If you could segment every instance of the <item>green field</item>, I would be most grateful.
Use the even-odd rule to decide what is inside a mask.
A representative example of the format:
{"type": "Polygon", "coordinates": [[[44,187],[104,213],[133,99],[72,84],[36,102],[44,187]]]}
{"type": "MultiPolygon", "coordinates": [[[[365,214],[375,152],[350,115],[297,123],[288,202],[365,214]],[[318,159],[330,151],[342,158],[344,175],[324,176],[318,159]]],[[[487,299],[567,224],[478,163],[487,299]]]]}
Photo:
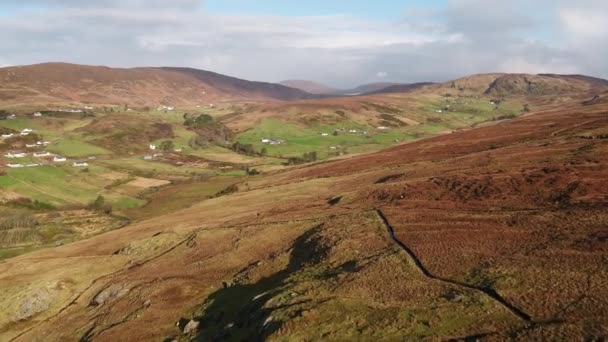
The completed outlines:
{"type": "Polygon", "coordinates": [[[70,138],[63,138],[51,144],[48,148],[49,151],[65,156],[70,157],[82,157],[86,156],[97,155],[110,154],[111,152],[107,150],[88,143],[82,140],[77,140],[70,138]]]}

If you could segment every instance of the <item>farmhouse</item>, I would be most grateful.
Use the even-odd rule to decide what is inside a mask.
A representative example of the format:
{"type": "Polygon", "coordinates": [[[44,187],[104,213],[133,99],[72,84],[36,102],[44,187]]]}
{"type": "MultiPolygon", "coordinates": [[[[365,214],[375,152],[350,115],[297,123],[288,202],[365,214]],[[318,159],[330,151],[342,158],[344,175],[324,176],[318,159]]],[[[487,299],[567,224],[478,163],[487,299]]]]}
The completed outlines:
{"type": "Polygon", "coordinates": [[[47,152],[36,152],[32,155],[35,157],[47,157],[51,156],[51,153],[47,152]]]}
{"type": "Polygon", "coordinates": [[[53,159],[53,162],[64,162],[68,160],[64,157],[59,156],[55,156],[53,159]]]}
{"type": "Polygon", "coordinates": [[[21,168],[25,166],[22,164],[10,163],[6,165],[7,167],[12,168],[21,168]]]}
{"type": "Polygon", "coordinates": [[[35,144],[26,144],[26,146],[25,144],[26,148],[34,148],[38,146],[35,144]]]}
{"type": "Polygon", "coordinates": [[[271,141],[272,140],[268,138],[265,138],[261,139],[261,142],[265,144],[269,144],[271,141]]]}
{"type": "Polygon", "coordinates": [[[276,139],[271,139],[269,144],[272,145],[277,145],[285,143],[285,141],[284,140],[276,139]]]}
{"type": "Polygon", "coordinates": [[[42,117],[42,113],[41,112],[37,112],[32,115],[35,117],[42,117]]]}
{"type": "Polygon", "coordinates": [[[33,131],[33,129],[27,128],[24,129],[20,132],[23,133],[32,133],[33,131]]]}
{"type": "Polygon", "coordinates": [[[150,151],[151,150],[156,150],[157,147],[155,146],[157,145],[151,144],[149,146],[150,151]]]}
{"type": "Polygon", "coordinates": [[[321,133],[321,136],[329,136],[329,134],[327,133],[321,133]]]}
{"type": "Polygon", "coordinates": [[[26,167],[36,167],[41,165],[37,163],[33,163],[31,164],[27,164],[26,167]]]}
{"type": "Polygon", "coordinates": [[[377,129],[382,130],[386,130],[389,128],[385,126],[380,126],[378,127],[377,128],[377,129]]]}
{"type": "Polygon", "coordinates": [[[13,137],[15,135],[11,133],[9,134],[2,134],[2,138],[6,139],[9,138],[13,137]]]}
{"type": "Polygon", "coordinates": [[[153,158],[153,156],[149,155],[147,155],[143,157],[143,160],[152,160],[153,158]]]}
{"type": "Polygon", "coordinates": [[[16,119],[16,115],[14,114],[12,114],[8,116],[7,119],[16,119]]]}
{"type": "Polygon", "coordinates": [[[73,163],[73,167],[87,167],[88,165],[88,163],[86,162],[76,161],[73,163]]]}
{"type": "Polygon", "coordinates": [[[23,158],[27,156],[27,154],[25,153],[16,153],[8,152],[5,156],[5,157],[10,158],[23,158]]]}

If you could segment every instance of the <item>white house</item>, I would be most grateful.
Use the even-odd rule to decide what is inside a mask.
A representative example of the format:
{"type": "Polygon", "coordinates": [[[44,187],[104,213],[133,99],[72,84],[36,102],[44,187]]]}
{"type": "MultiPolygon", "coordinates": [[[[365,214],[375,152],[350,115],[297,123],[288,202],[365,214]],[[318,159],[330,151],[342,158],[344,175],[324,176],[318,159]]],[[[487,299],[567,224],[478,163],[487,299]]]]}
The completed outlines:
{"type": "Polygon", "coordinates": [[[68,160],[64,157],[58,156],[56,156],[53,158],[53,162],[65,162],[68,160]]]}
{"type": "Polygon", "coordinates": [[[73,163],[73,167],[87,167],[88,165],[88,163],[86,162],[77,161],[73,163]]]}
{"type": "Polygon", "coordinates": [[[178,148],[174,149],[174,152],[182,152],[182,149],[181,148],[178,148]]]}
{"type": "Polygon", "coordinates": [[[23,136],[27,136],[31,133],[27,132],[21,132],[20,135],[23,136]]]}
{"type": "Polygon", "coordinates": [[[440,110],[436,110],[436,113],[441,113],[444,111],[440,110]]]}
{"type": "Polygon", "coordinates": [[[34,163],[32,164],[27,164],[26,167],[35,167],[40,166],[40,164],[34,163]]]}
{"type": "Polygon", "coordinates": [[[334,150],[338,149],[337,148],[336,146],[330,146],[329,149],[334,150]]]}
{"type": "Polygon", "coordinates": [[[21,168],[25,166],[22,164],[10,163],[5,165],[8,167],[11,168],[21,168]]]}
{"type": "Polygon", "coordinates": [[[349,133],[356,133],[359,132],[355,129],[351,129],[350,128],[349,133]]]}
{"type": "Polygon", "coordinates": [[[42,113],[41,112],[37,112],[32,115],[35,117],[42,117],[42,113]]]}
{"type": "Polygon", "coordinates": [[[92,110],[95,108],[91,106],[85,106],[84,109],[88,110],[92,110]]]}
{"type": "Polygon", "coordinates": [[[26,144],[25,146],[28,148],[35,148],[39,145],[35,144],[26,144]]]}
{"type": "Polygon", "coordinates": [[[152,144],[150,144],[149,147],[150,150],[156,150],[157,149],[156,145],[152,144]]]}
{"type": "Polygon", "coordinates": [[[267,138],[263,138],[262,140],[261,138],[261,142],[267,144],[271,142],[271,139],[267,138]]]}
{"type": "Polygon", "coordinates": [[[321,136],[327,136],[330,134],[326,133],[321,133],[321,136]]]}
{"type": "Polygon", "coordinates": [[[32,133],[33,131],[33,129],[26,128],[22,130],[21,133],[32,133]]]}
{"type": "Polygon", "coordinates": [[[2,138],[10,138],[14,136],[15,135],[11,133],[9,134],[2,134],[2,138]]]}
{"type": "Polygon", "coordinates": [[[16,115],[14,114],[12,114],[8,116],[7,119],[16,119],[16,115]]]}
{"type": "Polygon", "coordinates": [[[8,152],[5,156],[5,157],[13,159],[14,158],[23,158],[27,156],[27,154],[25,153],[16,153],[8,152]]]}
{"type": "Polygon", "coordinates": [[[386,130],[389,128],[385,126],[380,126],[376,128],[379,130],[386,130]]]}
{"type": "Polygon", "coordinates": [[[149,155],[147,155],[143,157],[143,160],[152,160],[153,158],[153,156],[149,155]]]}
{"type": "Polygon", "coordinates": [[[35,157],[47,157],[51,156],[51,153],[47,152],[36,152],[32,155],[35,157]]]}

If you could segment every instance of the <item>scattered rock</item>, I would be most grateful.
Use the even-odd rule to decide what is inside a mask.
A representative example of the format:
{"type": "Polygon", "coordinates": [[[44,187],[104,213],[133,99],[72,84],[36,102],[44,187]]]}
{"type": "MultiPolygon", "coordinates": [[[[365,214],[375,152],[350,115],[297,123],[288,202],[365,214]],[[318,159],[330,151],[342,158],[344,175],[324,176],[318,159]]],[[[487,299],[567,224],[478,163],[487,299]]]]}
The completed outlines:
{"type": "Polygon", "coordinates": [[[21,304],[18,312],[16,318],[18,320],[25,320],[37,314],[49,309],[52,302],[53,297],[50,291],[46,288],[42,288],[37,290],[33,293],[27,296],[27,297],[21,304]]]}
{"type": "Polygon", "coordinates": [[[268,319],[267,317],[263,324],[264,327],[268,325],[269,324],[274,321],[274,317],[273,316],[269,316],[268,319]]]}
{"type": "Polygon", "coordinates": [[[131,290],[123,284],[113,284],[103,290],[99,293],[91,300],[90,305],[95,306],[101,305],[107,302],[109,302],[120,298],[127,294],[131,290]]]}
{"type": "Polygon", "coordinates": [[[262,293],[257,295],[252,298],[252,301],[255,301],[264,296],[269,292],[264,292],[262,293]]]}
{"type": "Polygon", "coordinates": [[[200,323],[199,322],[194,320],[190,320],[184,327],[182,331],[184,335],[185,334],[189,334],[196,331],[198,328],[200,323]]]}

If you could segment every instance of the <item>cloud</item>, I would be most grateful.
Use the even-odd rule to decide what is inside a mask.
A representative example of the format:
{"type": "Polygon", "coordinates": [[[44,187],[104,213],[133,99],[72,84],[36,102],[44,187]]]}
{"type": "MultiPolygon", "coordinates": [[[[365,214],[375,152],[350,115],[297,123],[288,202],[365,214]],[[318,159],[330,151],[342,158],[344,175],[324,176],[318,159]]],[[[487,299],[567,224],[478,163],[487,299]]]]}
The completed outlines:
{"type": "Polygon", "coordinates": [[[390,76],[391,80],[408,82],[425,81],[439,81],[475,73],[496,71],[515,72],[578,72],[608,77],[608,60],[604,58],[608,52],[608,6],[599,1],[539,0],[533,4],[520,0],[508,2],[496,0],[449,0],[447,7],[436,9],[404,8],[403,17],[398,20],[375,20],[345,15],[297,17],[239,15],[221,16],[207,13],[199,0],[99,0],[83,2],[78,0],[32,0],[24,7],[0,21],[0,55],[4,64],[25,64],[54,61],[121,66],[167,65],[196,67],[248,79],[275,81],[286,79],[310,79],[346,87],[390,76]]]}

